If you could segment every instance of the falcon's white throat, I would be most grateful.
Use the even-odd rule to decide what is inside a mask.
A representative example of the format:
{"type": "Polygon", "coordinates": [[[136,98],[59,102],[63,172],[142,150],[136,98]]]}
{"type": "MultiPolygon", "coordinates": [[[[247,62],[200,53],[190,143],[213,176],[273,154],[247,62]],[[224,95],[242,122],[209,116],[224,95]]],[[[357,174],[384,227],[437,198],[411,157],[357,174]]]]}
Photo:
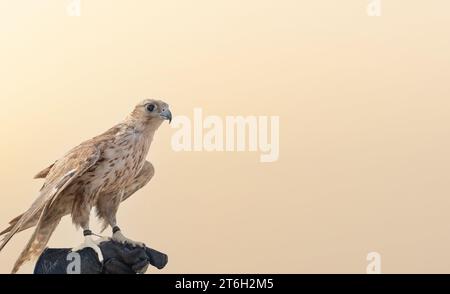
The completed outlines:
{"type": "Polygon", "coordinates": [[[226,116],[222,118],[218,116],[209,116],[203,117],[201,108],[195,108],[192,121],[188,116],[175,116],[172,123],[172,128],[178,129],[172,137],[171,146],[174,151],[225,151],[229,152],[238,151],[238,152],[247,151],[253,152],[260,151],[260,162],[273,162],[278,160],[279,156],[279,116],[226,116]]]}

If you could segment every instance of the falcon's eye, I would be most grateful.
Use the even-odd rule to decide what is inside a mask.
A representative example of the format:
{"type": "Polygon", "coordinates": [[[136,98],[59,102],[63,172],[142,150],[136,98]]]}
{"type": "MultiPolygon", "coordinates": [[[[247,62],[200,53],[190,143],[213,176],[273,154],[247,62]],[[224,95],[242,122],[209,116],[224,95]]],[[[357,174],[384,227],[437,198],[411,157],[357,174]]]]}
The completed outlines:
{"type": "Polygon", "coordinates": [[[146,109],[150,112],[153,112],[155,108],[155,105],[154,104],[151,104],[147,105],[146,109]]]}

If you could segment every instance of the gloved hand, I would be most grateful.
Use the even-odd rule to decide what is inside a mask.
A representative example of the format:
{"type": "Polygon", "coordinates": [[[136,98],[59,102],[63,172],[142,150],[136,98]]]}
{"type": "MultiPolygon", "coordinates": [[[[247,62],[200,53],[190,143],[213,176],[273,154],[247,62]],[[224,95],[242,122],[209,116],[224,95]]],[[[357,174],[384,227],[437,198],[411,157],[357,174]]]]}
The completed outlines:
{"type": "Polygon", "coordinates": [[[42,253],[37,262],[34,270],[34,274],[65,274],[69,273],[92,274],[130,274],[143,273],[146,271],[149,264],[161,270],[168,263],[168,256],[165,254],[150,248],[133,247],[129,245],[125,245],[111,241],[106,241],[99,244],[104,258],[103,264],[99,262],[97,255],[91,248],[86,248],[77,252],[79,255],[74,255],[69,248],[48,248],[42,253]]]}

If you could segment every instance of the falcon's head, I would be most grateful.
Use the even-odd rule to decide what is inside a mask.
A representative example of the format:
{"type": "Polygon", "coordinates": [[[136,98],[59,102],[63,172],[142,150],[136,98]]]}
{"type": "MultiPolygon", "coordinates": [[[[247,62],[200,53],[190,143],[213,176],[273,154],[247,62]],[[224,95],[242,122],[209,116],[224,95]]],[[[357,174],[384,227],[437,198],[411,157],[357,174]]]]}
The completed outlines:
{"type": "Polygon", "coordinates": [[[169,105],[161,100],[147,99],[142,101],[136,106],[131,115],[133,118],[138,120],[142,122],[157,123],[161,123],[165,120],[169,120],[169,124],[172,119],[172,114],[169,109],[169,105]]]}

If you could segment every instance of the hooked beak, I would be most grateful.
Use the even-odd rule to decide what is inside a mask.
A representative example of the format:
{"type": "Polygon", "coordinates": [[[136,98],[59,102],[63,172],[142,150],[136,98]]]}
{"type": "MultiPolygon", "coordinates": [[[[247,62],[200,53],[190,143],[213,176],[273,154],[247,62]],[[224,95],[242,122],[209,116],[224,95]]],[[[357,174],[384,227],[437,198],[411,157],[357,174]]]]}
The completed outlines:
{"type": "Polygon", "coordinates": [[[160,117],[166,120],[169,120],[169,125],[172,119],[172,115],[171,111],[167,108],[168,109],[164,109],[160,114],[160,117]]]}

